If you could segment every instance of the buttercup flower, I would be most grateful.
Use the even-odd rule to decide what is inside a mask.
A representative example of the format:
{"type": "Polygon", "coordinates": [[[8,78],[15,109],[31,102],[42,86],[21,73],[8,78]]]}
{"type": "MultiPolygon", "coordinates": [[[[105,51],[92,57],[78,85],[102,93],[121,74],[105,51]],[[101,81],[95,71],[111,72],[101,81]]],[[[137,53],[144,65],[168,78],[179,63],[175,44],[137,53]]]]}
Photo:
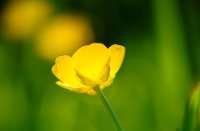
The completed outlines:
{"type": "Polygon", "coordinates": [[[110,85],[113,81],[123,61],[125,53],[125,47],[115,44],[111,46],[108,48],[104,45],[100,43],[92,43],[92,44],[84,46],[83,46],[76,51],[72,56],[65,55],[57,57],[55,64],[52,68],[52,71],[55,76],[60,80],[56,82],[59,86],[60,86],[69,90],[81,93],[86,93],[90,95],[94,95],[97,93],[96,92],[93,87],[99,86],[101,90],[102,89],[110,85]]]}

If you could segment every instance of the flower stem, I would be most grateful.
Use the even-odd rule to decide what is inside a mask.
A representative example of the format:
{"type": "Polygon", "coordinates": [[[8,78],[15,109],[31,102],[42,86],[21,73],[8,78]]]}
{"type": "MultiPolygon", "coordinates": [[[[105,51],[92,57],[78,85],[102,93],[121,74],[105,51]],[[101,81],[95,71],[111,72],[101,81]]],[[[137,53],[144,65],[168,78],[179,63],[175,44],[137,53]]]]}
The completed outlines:
{"type": "Polygon", "coordinates": [[[96,90],[98,95],[100,98],[106,109],[110,115],[118,131],[123,131],[123,130],[118,119],[117,118],[117,117],[113,111],[111,106],[107,99],[106,98],[103,92],[99,87],[95,87],[95,91],[96,90]]]}

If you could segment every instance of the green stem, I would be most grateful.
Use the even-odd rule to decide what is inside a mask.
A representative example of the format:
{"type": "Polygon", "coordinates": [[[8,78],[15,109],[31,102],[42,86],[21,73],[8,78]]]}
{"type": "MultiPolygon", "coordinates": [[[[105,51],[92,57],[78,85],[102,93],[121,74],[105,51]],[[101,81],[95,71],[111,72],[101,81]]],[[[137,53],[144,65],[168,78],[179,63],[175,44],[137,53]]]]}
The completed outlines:
{"type": "Polygon", "coordinates": [[[118,119],[117,118],[117,117],[113,111],[111,106],[105,96],[103,92],[99,87],[95,87],[95,89],[97,92],[97,93],[100,98],[106,109],[110,115],[118,131],[123,131],[123,130],[118,119]]]}

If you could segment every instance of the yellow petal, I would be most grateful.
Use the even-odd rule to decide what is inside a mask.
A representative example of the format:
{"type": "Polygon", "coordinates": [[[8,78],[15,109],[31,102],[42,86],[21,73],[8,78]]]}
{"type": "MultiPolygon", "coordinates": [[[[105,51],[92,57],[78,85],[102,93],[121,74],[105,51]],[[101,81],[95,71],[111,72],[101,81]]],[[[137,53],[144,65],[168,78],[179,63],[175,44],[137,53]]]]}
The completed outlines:
{"type": "Polygon", "coordinates": [[[109,61],[110,56],[110,52],[108,51],[107,47],[102,44],[98,43],[95,43],[85,46],[82,47],[77,50],[72,57],[75,65],[76,70],[82,78],[83,77],[84,77],[90,80],[95,83],[96,82],[102,78],[102,72],[108,63],[109,61]]]}
{"type": "Polygon", "coordinates": [[[76,71],[75,71],[73,66],[72,59],[70,56],[64,55],[65,56],[61,56],[56,59],[56,64],[52,67],[52,71],[55,76],[64,83],[66,83],[72,87],[76,88],[80,87],[84,87],[86,86],[82,84],[81,81],[77,75],[76,71]]]}
{"type": "Polygon", "coordinates": [[[125,47],[124,47],[120,45],[115,44],[111,46],[107,49],[109,50],[111,55],[110,64],[110,74],[108,80],[100,85],[101,90],[102,89],[110,85],[111,85],[114,80],[116,74],[120,68],[124,58],[125,54],[125,47]]]}
{"type": "Polygon", "coordinates": [[[87,94],[90,95],[96,95],[97,94],[95,90],[93,89],[91,89],[87,91],[87,94]]]}
{"type": "Polygon", "coordinates": [[[103,83],[99,86],[100,88],[101,89],[105,89],[103,88],[107,87],[113,83],[114,79],[114,78],[110,76],[107,81],[103,83]]]}
{"type": "Polygon", "coordinates": [[[111,55],[110,66],[110,76],[114,78],[116,73],[117,73],[120,68],[124,58],[125,54],[125,47],[124,47],[120,45],[115,44],[111,46],[107,49],[109,50],[111,55]]]}
{"type": "Polygon", "coordinates": [[[70,85],[61,81],[57,81],[56,84],[62,87],[71,91],[77,92],[80,93],[85,93],[89,91],[90,90],[92,89],[89,87],[83,87],[85,88],[81,87],[73,87],[70,85]]]}

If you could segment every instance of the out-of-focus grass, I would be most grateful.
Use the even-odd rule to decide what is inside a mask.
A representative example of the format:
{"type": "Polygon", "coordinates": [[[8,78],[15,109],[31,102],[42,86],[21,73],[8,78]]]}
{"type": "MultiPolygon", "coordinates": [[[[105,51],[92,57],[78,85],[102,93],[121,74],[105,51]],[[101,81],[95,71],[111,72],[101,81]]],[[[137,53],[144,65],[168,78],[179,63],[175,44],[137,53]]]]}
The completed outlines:
{"type": "Polygon", "coordinates": [[[169,0],[160,1],[158,0],[154,0],[155,24],[156,33],[157,51],[158,64],[159,68],[159,73],[160,77],[158,79],[159,81],[157,90],[155,91],[159,99],[156,99],[156,108],[161,110],[157,111],[157,120],[158,130],[167,130],[171,129],[166,125],[175,126],[180,124],[183,117],[184,112],[185,102],[187,99],[188,93],[187,93],[190,86],[190,71],[188,61],[188,56],[186,48],[186,42],[185,35],[183,29],[183,23],[180,16],[180,13],[177,1],[169,0]],[[175,120],[172,123],[171,119],[175,120]]]}

